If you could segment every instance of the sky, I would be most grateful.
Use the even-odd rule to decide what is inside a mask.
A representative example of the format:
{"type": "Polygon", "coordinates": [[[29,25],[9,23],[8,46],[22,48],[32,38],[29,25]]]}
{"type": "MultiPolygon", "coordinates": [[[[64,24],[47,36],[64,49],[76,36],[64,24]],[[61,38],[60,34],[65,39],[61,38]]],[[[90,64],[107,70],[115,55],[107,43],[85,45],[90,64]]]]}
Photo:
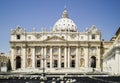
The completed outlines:
{"type": "Polygon", "coordinates": [[[10,49],[10,33],[11,29],[15,29],[18,25],[24,28],[28,31],[32,31],[33,28],[36,28],[36,31],[40,32],[42,27],[46,27],[48,31],[49,29],[50,31],[50,27],[54,27],[53,26],[59,18],[60,19],[65,6],[66,6],[69,16],[70,20],[71,18],[77,26],[77,27],[80,33],[81,32],[85,31],[86,28],[90,28],[93,24],[94,25],[102,32],[102,39],[108,41],[110,40],[112,36],[114,36],[116,31],[117,31],[120,26],[120,0],[0,0],[0,52],[7,53],[9,53],[10,49]]]}

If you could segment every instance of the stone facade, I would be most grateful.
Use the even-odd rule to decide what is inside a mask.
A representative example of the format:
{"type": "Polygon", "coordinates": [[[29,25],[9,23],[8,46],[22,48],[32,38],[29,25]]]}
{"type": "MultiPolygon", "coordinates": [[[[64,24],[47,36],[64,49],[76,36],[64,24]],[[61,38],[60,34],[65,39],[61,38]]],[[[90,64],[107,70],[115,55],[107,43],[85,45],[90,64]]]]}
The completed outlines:
{"type": "Polygon", "coordinates": [[[8,65],[9,59],[8,55],[4,54],[5,53],[0,53],[0,72],[7,72],[8,68],[8,65]]]}
{"type": "Polygon", "coordinates": [[[119,28],[116,33],[114,37],[112,37],[111,42],[113,42],[113,43],[110,47],[106,52],[105,54],[104,52],[103,63],[103,68],[104,72],[107,72],[111,74],[120,74],[120,28],[119,28]]]}
{"type": "Polygon", "coordinates": [[[19,26],[12,30],[11,29],[10,41],[11,61],[12,70],[23,69],[39,69],[45,67],[46,71],[47,69],[51,71],[53,70],[51,69],[68,69],[68,71],[72,71],[69,69],[74,69],[87,72],[92,66],[97,70],[95,71],[101,71],[102,67],[102,60],[103,54],[106,50],[110,46],[111,42],[106,42],[101,40],[101,34],[100,30],[93,25],[91,28],[87,29],[83,32],[79,32],[75,23],[69,18],[67,10],[65,9],[62,14],[62,18],[59,19],[55,24],[51,30],[52,31],[45,31],[47,30],[43,28],[42,31],[38,32],[34,29],[32,30],[34,31],[29,32],[19,26]]]}

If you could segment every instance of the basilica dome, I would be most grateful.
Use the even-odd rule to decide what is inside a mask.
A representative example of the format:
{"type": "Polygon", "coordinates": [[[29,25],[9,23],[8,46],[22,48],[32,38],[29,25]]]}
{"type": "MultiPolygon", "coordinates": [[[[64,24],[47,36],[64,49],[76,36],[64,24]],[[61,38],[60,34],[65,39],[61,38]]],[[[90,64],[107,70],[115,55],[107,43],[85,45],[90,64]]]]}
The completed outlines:
{"type": "Polygon", "coordinates": [[[62,18],[61,18],[54,24],[53,29],[54,32],[64,31],[73,32],[77,32],[77,27],[75,23],[70,19],[69,19],[67,10],[65,8],[62,14],[62,18]]]}

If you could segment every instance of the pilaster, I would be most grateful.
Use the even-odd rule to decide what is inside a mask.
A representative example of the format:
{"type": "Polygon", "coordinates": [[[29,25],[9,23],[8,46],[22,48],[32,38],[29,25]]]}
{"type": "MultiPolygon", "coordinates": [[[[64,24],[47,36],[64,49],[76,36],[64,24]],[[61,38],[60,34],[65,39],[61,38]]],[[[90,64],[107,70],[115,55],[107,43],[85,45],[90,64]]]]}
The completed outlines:
{"type": "Polygon", "coordinates": [[[58,68],[61,68],[61,47],[59,47],[59,55],[57,56],[59,56],[58,60],[59,58],[58,63],[58,68]]]}
{"type": "Polygon", "coordinates": [[[88,48],[86,47],[84,48],[84,52],[85,56],[84,54],[85,58],[85,67],[88,68],[88,62],[89,64],[88,59],[89,61],[88,54],[89,56],[88,52],[88,48]]]}
{"type": "Polygon", "coordinates": [[[14,48],[11,48],[11,64],[12,70],[15,70],[15,57],[16,59],[15,55],[14,48]]]}
{"type": "Polygon", "coordinates": [[[41,50],[42,50],[41,62],[41,68],[43,68],[43,62],[44,52],[44,48],[43,46],[41,50]]]}
{"type": "Polygon", "coordinates": [[[96,57],[98,60],[96,65],[99,70],[100,68],[100,62],[101,64],[100,59],[101,61],[100,53],[100,49],[101,48],[97,47],[97,57],[96,57]]]}
{"type": "Polygon", "coordinates": [[[52,47],[50,47],[50,68],[54,67],[53,66],[52,57],[52,47]]]}
{"type": "Polygon", "coordinates": [[[120,62],[120,49],[117,49],[116,47],[115,52],[115,63],[116,67],[115,70],[115,74],[120,74],[120,64],[119,66],[120,62]]]}
{"type": "Polygon", "coordinates": [[[26,49],[25,47],[22,47],[21,54],[22,52],[21,57],[21,68],[24,68],[22,69],[26,68],[26,58],[27,54],[26,49]]]}
{"type": "Polygon", "coordinates": [[[32,68],[35,68],[35,47],[33,47],[32,50],[32,68]]]}
{"type": "Polygon", "coordinates": [[[44,55],[45,63],[44,64],[46,69],[46,59],[47,51],[45,50],[47,50],[45,46],[44,51],[44,55]]]}
{"type": "Polygon", "coordinates": [[[78,47],[76,47],[76,63],[75,61],[76,66],[74,67],[78,68],[79,63],[78,58],[79,60],[78,51],[78,47]]]}
{"type": "Polygon", "coordinates": [[[65,47],[65,51],[64,58],[64,63],[66,69],[67,67],[67,47],[65,47]]]}
{"type": "Polygon", "coordinates": [[[70,68],[70,47],[68,47],[68,68],[70,68]]]}

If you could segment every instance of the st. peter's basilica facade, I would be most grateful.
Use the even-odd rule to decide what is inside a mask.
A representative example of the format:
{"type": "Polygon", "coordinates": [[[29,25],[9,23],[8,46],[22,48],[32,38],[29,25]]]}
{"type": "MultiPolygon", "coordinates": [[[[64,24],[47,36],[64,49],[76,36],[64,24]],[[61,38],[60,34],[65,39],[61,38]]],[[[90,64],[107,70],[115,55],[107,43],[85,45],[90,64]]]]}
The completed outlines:
{"type": "Polygon", "coordinates": [[[83,32],[79,32],[78,29],[78,28],[74,22],[69,18],[68,13],[66,9],[65,8],[62,14],[62,17],[54,24],[53,28],[49,31],[48,31],[44,28],[43,27],[42,31],[38,32],[34,29],[30,32],[28,32],[24,29],[19,26],[12,30],[11,29],[10,42],[11,62],[12,70],[19,70],[21,69],[22,71],[27,70],[29,71],[29,69],[33,70],[45,68],[46,70],[46,72],[51,72],[55,70],[65,70],[70,72],[73,70],[81,72],[84,71],[90,71],[91,67],[94,68],[95,68],[96,71],[102,71],[103,65],[102,66],[103,60],[103,54],[109,47],[112,43],[112,41],[103,41],[101,38],[101,31],[93,25],[93,26],[87,29],[83,32]]]}

